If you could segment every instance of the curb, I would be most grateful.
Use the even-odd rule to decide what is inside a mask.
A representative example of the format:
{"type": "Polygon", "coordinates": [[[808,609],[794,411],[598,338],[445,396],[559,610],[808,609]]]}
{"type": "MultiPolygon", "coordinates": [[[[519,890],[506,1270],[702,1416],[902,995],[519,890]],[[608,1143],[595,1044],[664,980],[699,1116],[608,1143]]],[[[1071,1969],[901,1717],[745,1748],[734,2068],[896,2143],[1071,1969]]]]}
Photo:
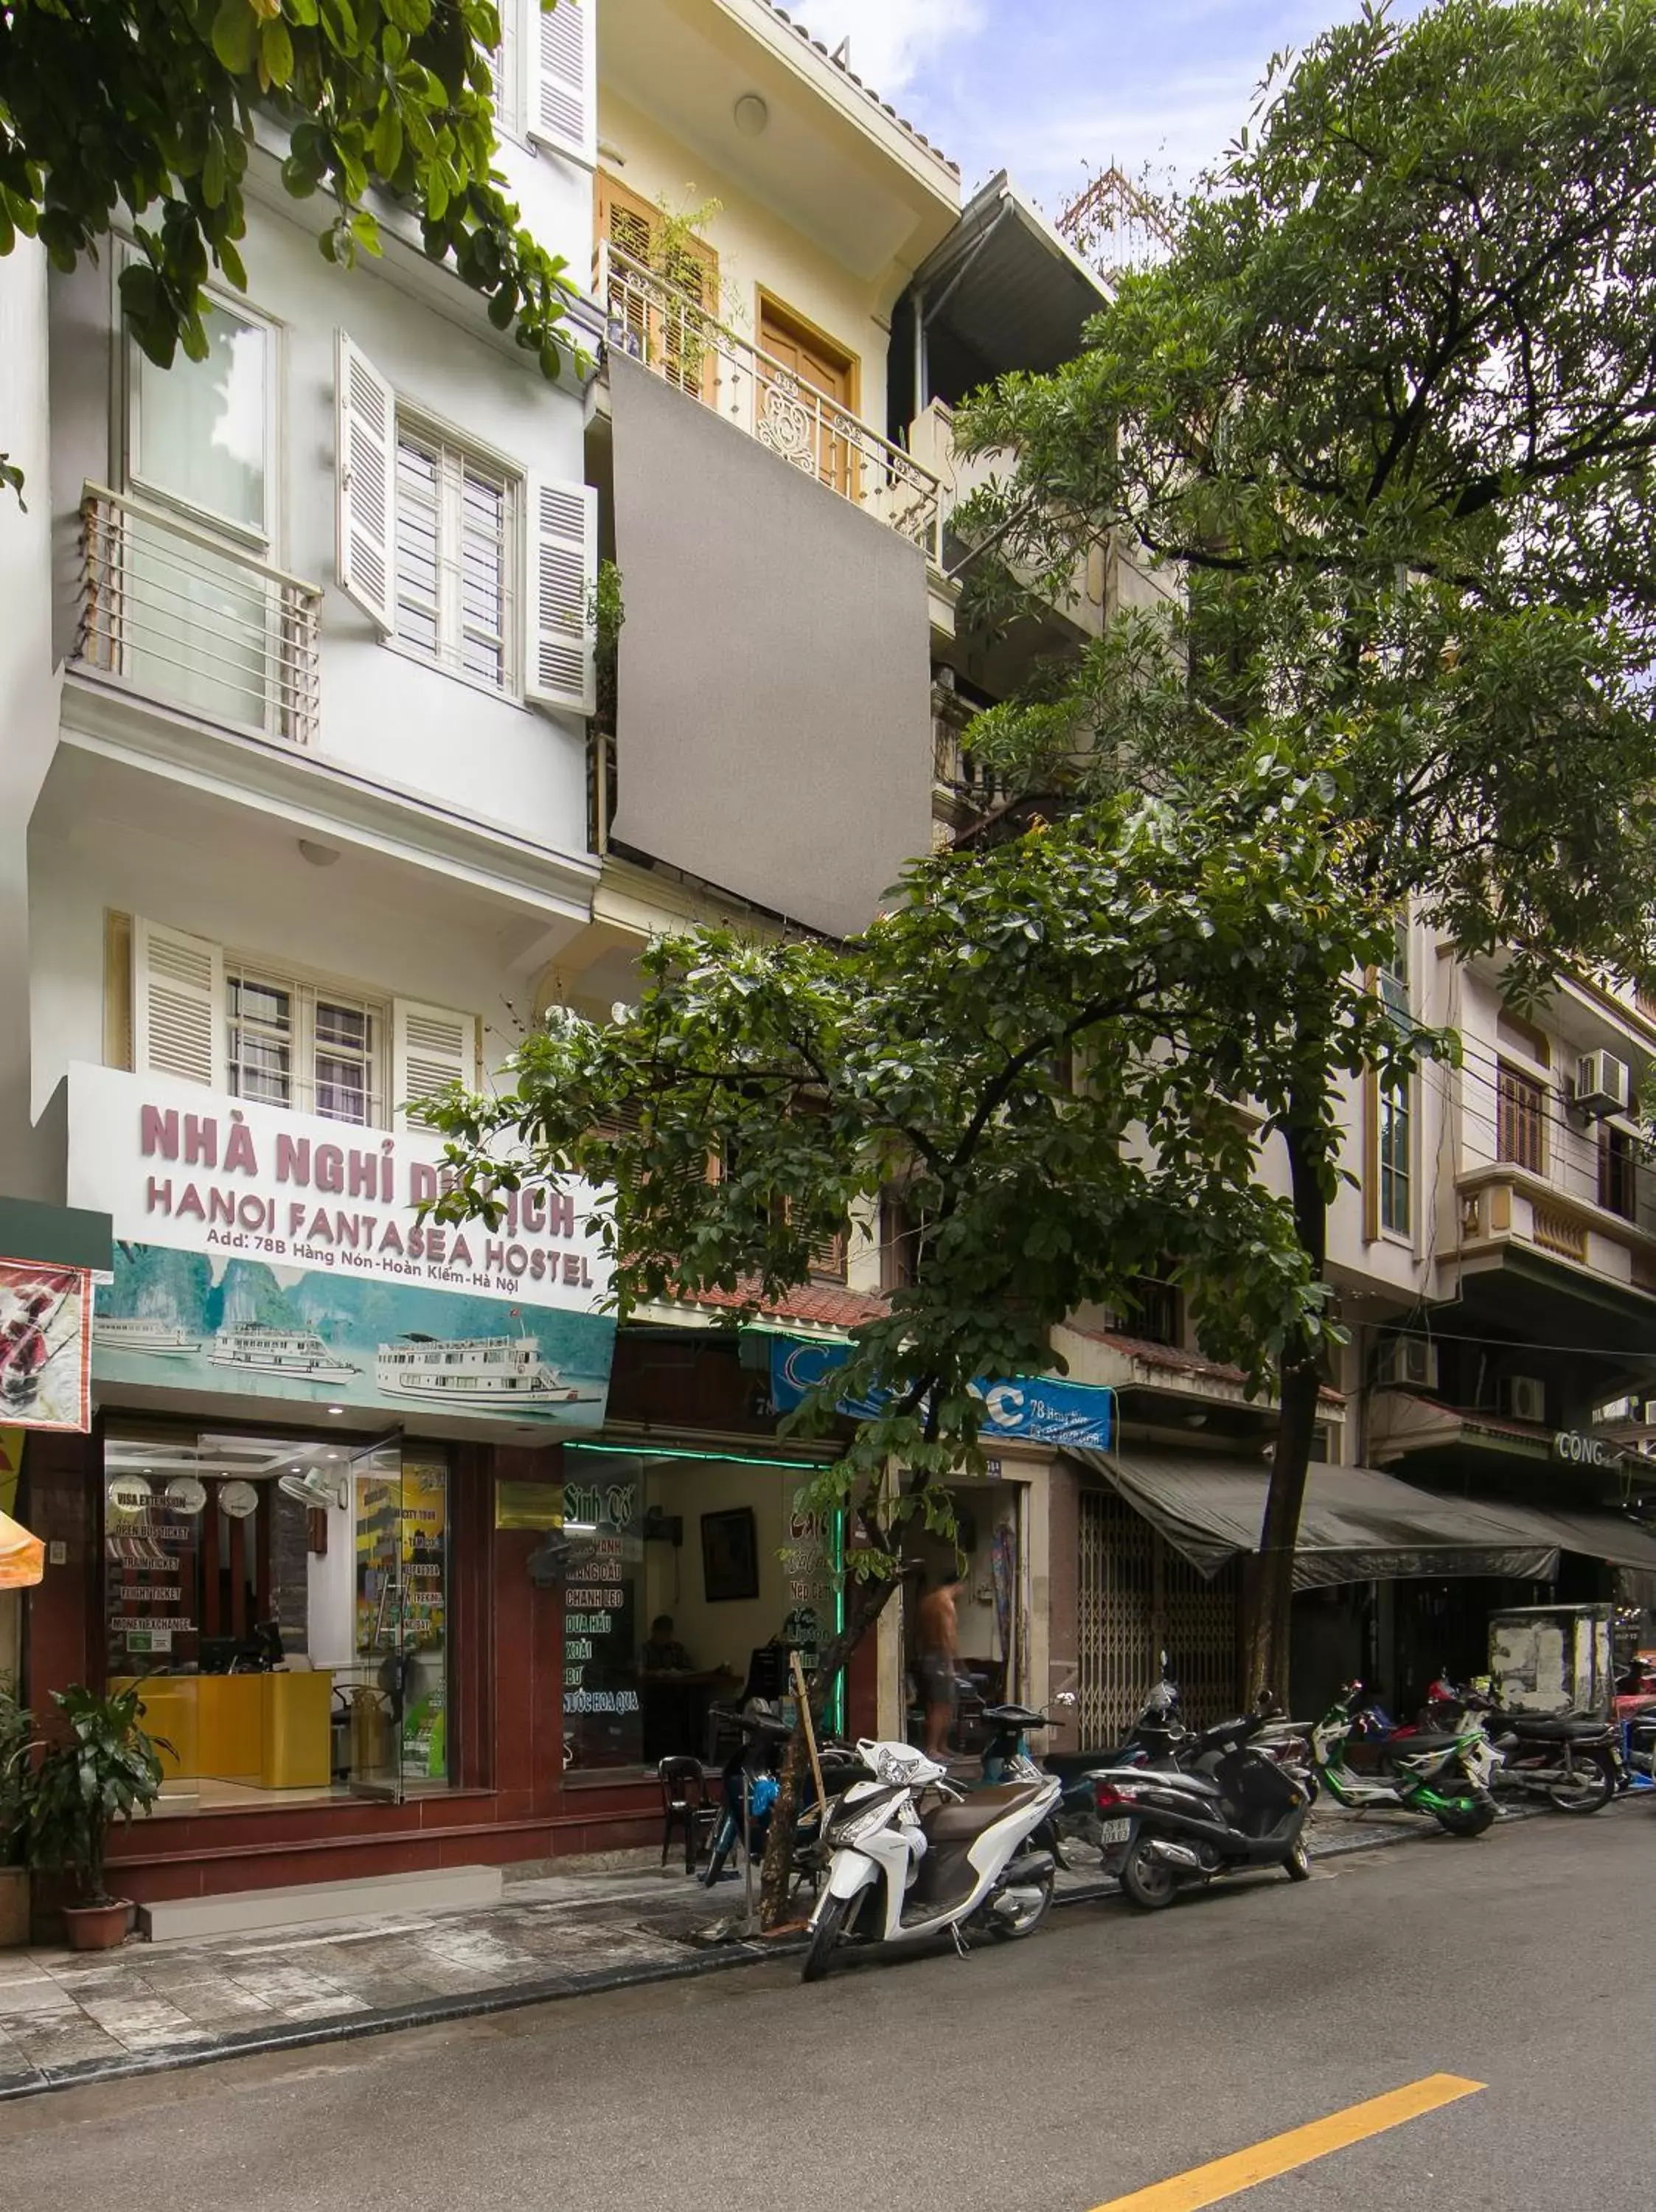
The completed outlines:
{"type": "MultiPolygon", "coordinates": [[[[113,2060],[94,2059],[40,2072],[36,2079],[0,2083],[0,2106],[68,2089],[204,2067],[226,2060],[282,2053],[457,2022],[617,1990],[686,1981],[749,1966],[804,1949],[803,1936],[757,1943],[749,1941],[694,1954],[678,1962],[533,1982],[276,2028],[245,2030],[206,2044],[113,2060]]],[[[1429,1838],[1437,1832],[1423,1823],[1375,1836],[1331,1838],[1312,1851],[1313,1860],[1352,1855],[1429,1838]]],[[[1101,1879],[1065,1890],[1054,1896],[1054,1908],[1104,1901],[1120,1894],[1114,1881],[1101,1879]]],[[[1502,1822],[1538,1817],[1527,1809],[1514,1808],[1501,1814],[1502,1822]]]]}

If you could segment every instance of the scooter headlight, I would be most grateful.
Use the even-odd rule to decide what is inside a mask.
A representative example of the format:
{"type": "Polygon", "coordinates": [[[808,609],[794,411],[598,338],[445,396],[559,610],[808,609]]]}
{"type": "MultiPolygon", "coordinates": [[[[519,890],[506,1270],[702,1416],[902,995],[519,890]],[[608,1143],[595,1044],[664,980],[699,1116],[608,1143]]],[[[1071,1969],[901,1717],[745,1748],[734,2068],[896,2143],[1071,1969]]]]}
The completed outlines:
{"type": "Polygon", "coordinates": [[[871,1799],[842,1800],[830,1808],[826,1832],[826,1843],[830,1849],[856,1844],[889,1824],[893,1815],[895,1792],[886,1791],[871,1799]]]}

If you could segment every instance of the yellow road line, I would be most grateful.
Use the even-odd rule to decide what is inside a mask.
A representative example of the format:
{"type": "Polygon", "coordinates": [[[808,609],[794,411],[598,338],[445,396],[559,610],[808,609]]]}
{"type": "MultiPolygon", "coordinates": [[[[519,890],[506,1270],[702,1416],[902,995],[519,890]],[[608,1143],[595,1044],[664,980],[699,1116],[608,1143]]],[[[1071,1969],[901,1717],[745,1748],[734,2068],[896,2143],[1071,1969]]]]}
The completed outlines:
{"type": "Polygon", "coordinates": [[[1095,2212],[1195,2212],[1481,2091],[1484,2084],[1450,2075],[1438,2074],[1330,2116],[1095,2209],[1095,2212]]]}

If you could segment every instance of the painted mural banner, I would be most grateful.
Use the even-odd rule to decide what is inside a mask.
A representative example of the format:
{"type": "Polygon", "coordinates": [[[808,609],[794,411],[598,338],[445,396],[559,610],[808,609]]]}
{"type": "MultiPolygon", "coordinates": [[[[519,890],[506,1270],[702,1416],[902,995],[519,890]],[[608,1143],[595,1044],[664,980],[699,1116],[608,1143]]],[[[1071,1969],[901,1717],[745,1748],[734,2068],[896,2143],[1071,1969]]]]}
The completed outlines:
{"type": "MultiPolygon", "coordinates": [[[[1022,1377],[1009,1381],[984,1380],[973,1387],[984,1405],[981,1441],[1046,1443],[1101,1449],[1109,1448],[1113,1431],[1114,1393],[1109,1388],[1075,1384],[1044,1377],[1022,1377]]],[[[789,1413],[850,1357],[849,1346],[826,1342],[792,1340],[779,1337],[771,1342],[771,1400],[778,1413],[789,1413]]],[[[838,1410],[853,1419],[877,1418],[890,1394],[882,1391],[863,1397],[841,1400],[838,1410]]]]}
{"type": "Polygon", "coordinates": [[[0,1418],[9,1428],[86,1433],[90,1428],[90,1335],[95,1292],[88,1270],[37,1261],[0,1258],[0,1418]]]}
{"type": "Polygon", "coordinates": [[[91,1373],[100,1381],[381,1409],[409,1423],[435,1415],[493,1419],[585,1432],[604,1423],[616,1322],[603,1310],[610,1273],[593,1221],[597,1193],[573,1181],[513,1196],[498,1230],[428,1223],[419,1210],[446,1188],[441,1141],[422,1133],[366,1130],[225,1096],[169,1079],[78,1065],[70,1071],[70,1200],[111,1215],[116,1243],[112,1283],[100,1293],[91,1336],[91,1373]]]}

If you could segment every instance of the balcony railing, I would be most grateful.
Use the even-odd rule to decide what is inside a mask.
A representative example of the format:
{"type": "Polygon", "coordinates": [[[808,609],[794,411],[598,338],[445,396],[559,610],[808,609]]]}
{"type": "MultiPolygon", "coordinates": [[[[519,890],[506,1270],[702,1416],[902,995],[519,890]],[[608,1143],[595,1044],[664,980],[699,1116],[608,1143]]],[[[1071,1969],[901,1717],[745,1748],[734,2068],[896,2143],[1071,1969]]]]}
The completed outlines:
{"type": "Polygon", "coordinates": [[[786,461],[915,543],[937,563],[941,551],[941,489],[937,477],[899,447],[744,337],[718,320],[691,296],[607,240],[599,245],[598,292],[607,306],[609,344],[734,422],[786,461]]]}
{"type": "Polygon", "coordinates": [[[80,630],[75,656],[79,665],[115,678],[137,694],[222,725],[302,747],[314,740],[318,718],[320,588],[288,575],[163,511],[100,487],[87,486],[81,509],[83,560],[80,630]]]}
{"type": "Polygon", "coordinates": [[[1641,1171],[1635,1170],[1629,1197],[1636,1219],[1586,1196],[1561,1190],[1556,1183],[1514,1162],[1496,1162],[1475,1168],[1457,1177],[1458,1233],[1454,1242],[1440,1247],[1438,1259],[1447,1261],[1465,1257],[1469,1247],[1493,1250],[1510,1243],[1529,1245],[1550,1256],[1586,1269],[1610,1282],[1644,1291],[1656,1290],[1656,1233],[1653,1233],[1652,1192],[1641,1171]]]}

